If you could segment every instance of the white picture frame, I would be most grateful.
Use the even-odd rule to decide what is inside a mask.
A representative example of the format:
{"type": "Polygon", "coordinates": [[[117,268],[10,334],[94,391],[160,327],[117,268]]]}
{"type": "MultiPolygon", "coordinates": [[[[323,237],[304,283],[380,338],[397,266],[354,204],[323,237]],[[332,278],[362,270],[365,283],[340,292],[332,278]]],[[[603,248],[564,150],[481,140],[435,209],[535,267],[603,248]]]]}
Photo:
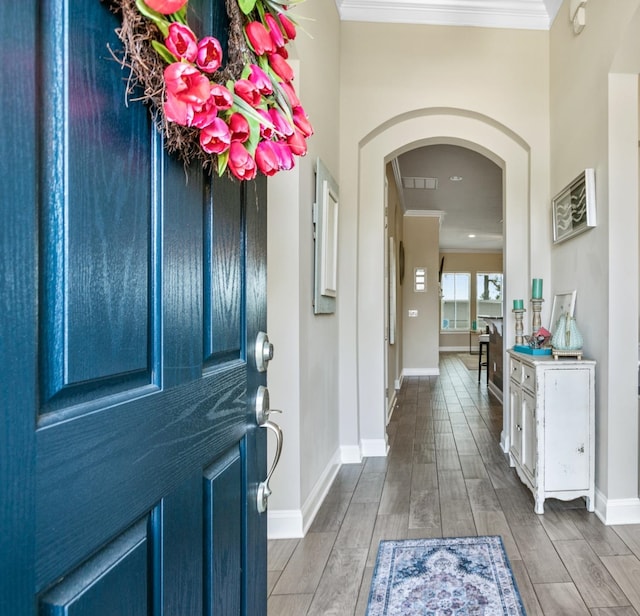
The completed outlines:
{"type": "Polygon", "coordinates": [[[315,314],[329,314],[335,312],[338,287],[338,232],[339,210],[339,190],[337,184],[319,157],[316,164],[316,185],[315,202],[313,208],[314,238],[314,289],[313,306],[315,314]]]}
{"type": "Polygon", "coordinates": [[[576,296],[576,289],[555,295],[553,301],[548,330],[553,334],[557,325],[560,316],[568,313],[572,318],[574,315],[576,296]]]}

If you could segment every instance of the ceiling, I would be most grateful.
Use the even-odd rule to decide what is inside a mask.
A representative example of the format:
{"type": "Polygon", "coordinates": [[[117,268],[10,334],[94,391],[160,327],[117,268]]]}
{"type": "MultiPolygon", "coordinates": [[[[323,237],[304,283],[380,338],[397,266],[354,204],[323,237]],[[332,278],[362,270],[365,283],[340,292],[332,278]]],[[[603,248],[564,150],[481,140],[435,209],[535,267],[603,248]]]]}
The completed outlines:
{"type": "MultiPolygon", "coordinates": [[[[487,158],[469,149],[450,145],[431,145],[406,152],[393,161],[396,178],[404,210],[425,210],[442,213],[440,233],[440,249],[452,251],[502,251],[502,173],[500,168],[487,158]],[[406,183],[432,186],[434,181],[424,182],[425,178],[437,181],[437,188],[405,188],[406,183]],[[449,179],[457,175],[463,179],[456,182],[449,179]]],[[[335,0],[342,20],[375,22],[545,30],[550,29],[563,0],[335,0]]]]}
{"type": "Polygon", "coordinates": [[[440,250],[485,251],[502,251],[502,170],[493,162],[479,153],[459,146],[442,144],[423,147],[409,151],[399,156],[393,164],[397,184],[402,186],[401,199],[404,210],[409,212],[423,210],[441,216],[440,237],[440,250]]]}

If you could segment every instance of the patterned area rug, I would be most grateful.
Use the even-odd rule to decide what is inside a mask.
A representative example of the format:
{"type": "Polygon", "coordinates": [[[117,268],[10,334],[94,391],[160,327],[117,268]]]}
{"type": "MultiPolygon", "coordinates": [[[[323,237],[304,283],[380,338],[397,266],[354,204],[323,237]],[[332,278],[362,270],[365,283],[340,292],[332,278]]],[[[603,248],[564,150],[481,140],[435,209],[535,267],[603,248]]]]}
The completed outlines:
{"type": "Polygon", "coordinates": [[[380,542],[366,616],[526,616],[500,536],[472,537],[433,539],[421,539],[380,542]]]}

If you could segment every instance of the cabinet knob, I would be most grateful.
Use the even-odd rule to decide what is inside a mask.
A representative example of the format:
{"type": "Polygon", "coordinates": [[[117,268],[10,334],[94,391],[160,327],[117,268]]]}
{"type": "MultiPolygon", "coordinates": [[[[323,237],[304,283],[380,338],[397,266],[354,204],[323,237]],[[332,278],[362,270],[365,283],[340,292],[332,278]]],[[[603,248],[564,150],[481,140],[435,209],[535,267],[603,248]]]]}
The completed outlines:
{"type": "Polygon", "coordinates": [[[516,429],[519,431],[522,431],[522,427],[520,425],[516,425],[516,429]]]}
{"type": "Polygon", "coordinates": [[[585,447],[586,446],[582,445],[578,448],[577,452],[583,454],[585,451],[585,447]]]}

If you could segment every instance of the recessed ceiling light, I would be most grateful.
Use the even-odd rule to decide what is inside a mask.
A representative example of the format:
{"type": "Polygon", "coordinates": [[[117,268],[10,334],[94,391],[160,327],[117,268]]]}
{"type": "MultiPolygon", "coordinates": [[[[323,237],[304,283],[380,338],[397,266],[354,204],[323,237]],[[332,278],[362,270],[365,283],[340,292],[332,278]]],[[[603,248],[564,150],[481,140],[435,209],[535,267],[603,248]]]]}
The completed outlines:
{"type": "Polygon", "coordinates": [[[477,236],[474,234],[468,234],[468,238],[474,238],[477,236]]]}
{"type": "Polygon", "coordinates": [[[451,175],[449,179],[454,182],[459,182],[463,180],[463,177],[458,175],[451,175]]]}

